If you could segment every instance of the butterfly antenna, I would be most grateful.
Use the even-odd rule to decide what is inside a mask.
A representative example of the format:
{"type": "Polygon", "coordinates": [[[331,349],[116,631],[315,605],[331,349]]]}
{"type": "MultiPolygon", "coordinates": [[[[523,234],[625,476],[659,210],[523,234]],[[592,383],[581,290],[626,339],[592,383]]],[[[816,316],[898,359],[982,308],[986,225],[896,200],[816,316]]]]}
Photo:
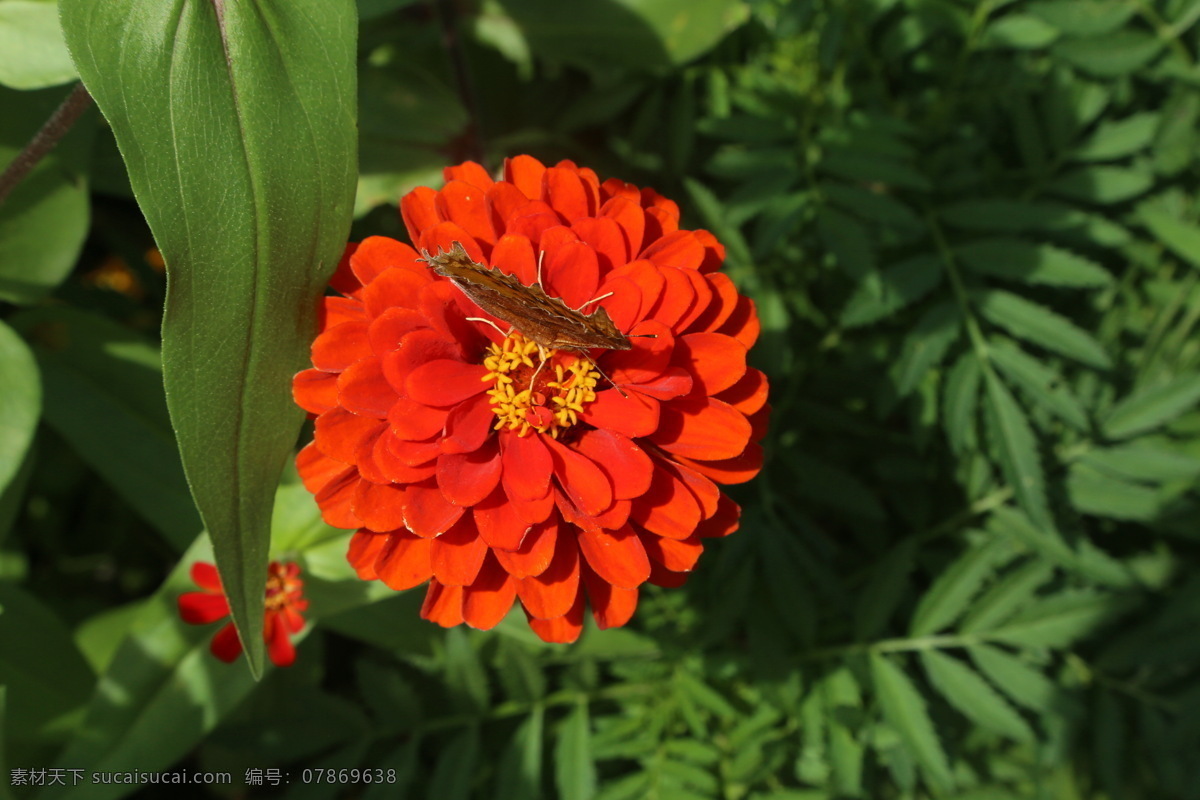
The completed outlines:
{"type": "Polygon", "coordinates": [[[539,254],[537,268],[537,286],[543,286],[542,281],[542,267],[545,255],[545,251],[543,249],[539,254]]]}
{"type": "Polygon", "coordinates": [[[595,297],[585,302],[575,309],[574,310],[578,312],[581,312],[583,308],[587,306],[614,295],[614,292],[608,292],[608,293],[595,297]]]}
{"type": "Polygon", "coordinates": [[[615,388],[622,397],[627,399],[628,395],[604,372],[585,350],[578,350],[579,354],[588,361],[591,366],[605,379],[615,388]]]}
{"type": "Polygon", "coordinates": [[[473,321],[487,324],[494,328],[502,337],[506,337],[509,335],[504,331],[494,322],[485,318],[471,317],[466,317],[465,321],[473,321]]]}

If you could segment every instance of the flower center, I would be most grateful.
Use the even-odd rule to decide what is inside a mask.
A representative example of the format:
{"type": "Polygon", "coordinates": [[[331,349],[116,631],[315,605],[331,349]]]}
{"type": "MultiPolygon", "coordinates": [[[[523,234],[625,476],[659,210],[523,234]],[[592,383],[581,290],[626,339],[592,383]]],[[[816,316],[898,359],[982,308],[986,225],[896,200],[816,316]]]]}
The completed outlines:
{"type": "Polygon", "coordinates": [[[285,606],[294,605],[302,590],[303,583],[298,576],[299,570],[290,564],[284,565],[273,561],[269,566],[266,587],[265,607],[267,612],[280,610],[285,606]]]}
{"type": "Polygon", "coordinates": [[[557,439],[559,432],[576,424],[586,405],[596,398],[595,388],[601,376],[586,358],[541,348],[518,331],[513,330],[501,345],[491,344],[483,364],[489,370],[484,380],[494,383],[488,393],[497,422],[493,429],[499,430],[505,427],[524,437],[531,431],[548,434],[557,439]]]}

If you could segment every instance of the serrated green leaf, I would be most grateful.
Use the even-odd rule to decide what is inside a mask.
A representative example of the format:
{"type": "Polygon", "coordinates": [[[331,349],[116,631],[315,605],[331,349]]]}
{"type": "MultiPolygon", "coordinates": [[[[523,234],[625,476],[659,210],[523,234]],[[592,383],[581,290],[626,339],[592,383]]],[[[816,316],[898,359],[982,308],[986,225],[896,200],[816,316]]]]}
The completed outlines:
{"type": "Polygon", "coordinates": [[[682,695],[687,697],[697,706],[707,710],[719,718],[726,721],[734,719],[738,716],[737,710],[718,692],[692,674],[685,672],[680,672],[675,675],[675,689],[682,695]]]}
{"type": "Polygon", "coordinates": [[[1082,513],[1124,520],[1150,522],[1164,512],[1164,506],[1168,498],[1162,496],[1155,490],[1144,485],[1129,482],[1097,470],[1084,464],[1076,463],[1069,470],[1066,486],[1072,504],[1082,513]]]}
{"type": "Polygon", "coordinates": [[[988,645],[978,645],[967,648],[968,654],[986,677],[1005,692],[1014,702],[1039,714],[1053,713],[1065,704],[1066,692],[1040,672],[1002,649],[988,645]]]}
{"type": "Polygon", "coordinates": [[[1200,373],[1185,373],[1165,383],[1142,388],[1127,396],[1113,407],[1101,420],[1101,430],[1107,438],[1116,440],[1128,438],[1162,426],[1190,410],[1195,409],[1200,400],[1200,373]]]}
{"type": "Polygon", "coordinates": [[[851,671],[843,666],[827,674],[821,681],[820,686],[824,697],[829,727],[829,748],[832,783],[838,793],[852,797],[862,795],[864,746],[858,735],[861,726],[857,717],[862,704],[861,691],[851,671]]]}
{"type": "Polygon", "coordinates": [[[949,348],[957,339],[961,331],[961,316],[956,303],[944,302],[932,306],[923,314],[905,340],[901,357],[896,367],[897,383],[896,391],[901,398],[912,392],[929,371],[939,364],[949,348]]]}
{"type": "Polygon", "coordinates": [[[466,712],[481,713],[488,708],[489,690],[487,674],[467,634],[460,628],[453,628],[445,632],[445,679],[452,701],[456,707],[466,712]]]}
{"type": "Polygon", "coordinates": [[[960,632],[965,634],[985,631],[1005,621],[1025,605],[1033,601],[1037,589],[1053,575],[1053,567],[1043,560],[1035,559],[1008,573],[985,591],[968,610],[959,627],[960,632]]]}
{"type": "Polygon", "coordinates": [[[1031,302],[1020,296],[1002,290],[986,290],[975,295],[980,313],[990,321],[1017,337],[1095,368],[1106,369],[1111,366],[1111,360],[1101,345],[1089,334],[1064,317],[1041,305],[1031,302]]]}
{"type": "Polygon", "coordinates": [[[536,800],[541,797],[541,785],[544,715],[544,708],[540,705],[535,705],[528,716],[522,721],[512,736],[499,761],[495,786],[495,800],[536,800]]]}
{"type": "Polygon", "coordinates": [[[1128,75],[1150,64],[1163,51],[1164,43],[1158,36],[1136,29],[1124,29],[1107,34],[1084,38],[1060,39],[1051,49],[1052,54],[1057,58],[1092,75],[1103,78],[1113,78],[1128,75]]]}
{"type": "Polygon", "coordinates": [[[1032,744],[1036,738],[1031,728],[1016,710],[984,680],[960,660],[930,650],[921,652],[920,657],[931,683],[950,704],[981,727],[1001,734],[1023,743],[1032,744]]]}
{"type": "Polygon", "coordinates": [[[905,746],[919,764],[931,789],[938,794],[949,792],[954,788],[955,782],[949,763],[928,713],[924,699],[901,669],[887,657],[872,652],[870,656],[871,674],[884,717],[900,736],[905,746]]]}
{"type": "Polygon", "coordinates": [[[956,454],[962,454],[972,447],[977,438],[975,432],[982,374],[978,357],[972,351],[961,355],[946,377],[942,406],[943,410],[943,426],[952,449],[956,454]]]}
{"type": "Polygon", "coordinates": [[[1175,450],[1169,442],[1140,439],[1135,441],[1109,448],[1098,448],[1090,450],[1080,457],[1080,462],[1096,469],[1117,477],[1135,481],[1158,482],[1191,481],[1200,476],[1200,458],[1175,450]]]}
{"type": "Polygon", "coordinates": [[[1133,155],[1150,146],[1158,129],[1160,118],[1159,113],[1145,112],[1132,115],[1123,119],[1102,123],[1090,137],[1076,148],[1073,155],[1076,160],[1087,161],[1108,161],[1133,155]]]}
{"type": "Polygon", "coordinates": [[[1070,251],[1047,244],[1012,238],[994,238],[979,240],[957,246],[953,249],[966,267],[976,272],[998,278],[1036,285],[1085,288],[1098,288],[1110,285],[1112,281],[1111,275],[1099,265],[1070,251]]]}
{"type": "Polygon", "coordinates": [[[819,211],[817,221],[817,229],[825,245],[836,257],[838,265],[851,277],[857,280],[861,280],[874,271],[876,266],[871,239],[865,226],[850,216],[831,206],[823,205],[819,211]]]}
{"type": "Polygon", "coordinates": [[[1038,523],[1047,523],[1052,518],[1046,500],[1044,475],[1035,437],[1024,413],[1001,381],[990,371],[985,371],[985,418],[993,445],[993,454],[1022,508],[1038,523]]]}
{"type": "Polygon", "coordinates": [[[253,672],[262,670],[262,577],[266,570],[271,508],[283,463],[290,456],[304,415],[291,399],[290,377],[305,364],[316,322],[316,301],[343,251],[350,221],[356,176],[355,81],[355,8],[352,0],[298,0],[285,4],[139,0],[62,0],[61,15],[65,39],[87,87],[112,126],[141,208],[167,263],[169,281],[163,328],[163,364],[168,403],[192,493],[212,539],[223,582],[253,672]]]}
{"type": "Polygon", "coordinates": [[[1102,585],[1122,588],[1137,585],[1137,581],[1125,564],[1109,556],[1096,548],[1086,539],[1080,539],[1072,548],[1050,522],[1037,525],[1017,509],[1002,507],[996,509],[989,520],[988,527],[999,535],[1012,537],[1050,561],[1102,585]]]}
{"type": "Polygon", "coordinates": [[[854,628],[856,640],[868,641],[878,636],[895,613],[900,600],[909,587],[910,575],[914,567],[915,542],[909,538],[894,547],[882,557],[877,559],[872,567],[869,579],[858,595],[854,613],[854,628]]]}
{"type": "Polygon", "coordinates": [[[0,84],[21,90],[39,89],[72,81],[77,77],[59,25],[57,3],[40,0],[6,0],[0,4],[0,84]]]}
{"type": "Polygon", "coordinates": [[[0,321],[0,386],[5,387],[0,394],[0,494],[4,491],[16,478],[34,437],[41,411],[42,401],[42,388],[37,365],[26,343],[7,325],[0,321]]]}
{"type": "Polygon", "coordinates": [[[588,706],[585,702],[577,702],[559,727],[555,749],[555,783],[559,797],[565,800],[589,800],[595,795],[597,783],[596,768],[591,754],[590,739],[591,735],[588,706]]]}
{"type": "Polygon", "coordinates": [[[1112,205],[1132,199],[1148,191],[1155,184],[1152,174],[1137,169],[1109,166],[1091,166],[1066,173],[1049,184],[1048,189],[1057,194],[1075,200],[1102,205],[1112,205]]]}
{"type": "Polygon", "coordinates": [[[877,321],[921,299],[940,284],[944,275],[939,260],[934,256],[923,254],[867,275],[847,302],[840,316],[841,324],[847,327],[856,327],[877,321]]]}
{"type": "Polygon", "coordinates": [[[1030,356],[1014,344],[996,340],[989,349],[989,357],[997,369],[1005,375],[1012,384],[1023,392],[1035,403],[1079,431],[1087,431],[1089,427],[1088,416],[1081,404],[1058,373],[1030,356]]]}
{"type": "Polygon", "coordinates": [[[1128,605],[1120,596],[1087,590],[1066,590],[1029,606],[1012,618],[989,632],[989,638],[1020,647],[1036,647],[1063,648],[1097,631],[1100,627],[1117,619],[1128,605]]]}
{"type": "Polygon", "coordinates": [[[1156,238],[1173,253],[1194,267],[1200,268],[1200,228],[1193,223],[1182,220],[1159,208],[1144,204],[1138,208],[1138,216],[1156,238]]]}
{"type": "Polygon", "coordinates": [[[973,547],[948,566],[942,569],[934,581],[918,603],[909,628],[909,635],[913,637],[926,636],[948,627],[963,614],[971,600],[996,569],[1002,565],[1005,556],[1011,557],[1011,551],[1005,543],[994,539],[973,547]]]}

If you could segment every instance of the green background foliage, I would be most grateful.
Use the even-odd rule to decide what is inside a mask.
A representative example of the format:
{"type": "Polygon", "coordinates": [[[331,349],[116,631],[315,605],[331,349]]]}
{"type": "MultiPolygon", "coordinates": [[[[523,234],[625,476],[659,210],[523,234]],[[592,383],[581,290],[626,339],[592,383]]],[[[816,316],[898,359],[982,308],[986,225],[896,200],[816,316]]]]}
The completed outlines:
{"type": "MultiPolygon", "coordinates": [[[[206,652],[211,630],[181,624],[174,607],[192,561],[213,556],[184,477],[189,434],[176,409],[208,402],[197,387],[183,388],[170,419],[160,380],[171,357],[151,228],[175,280],[188,255],[170,249],[180,221],[150,194],[105,98],[60,147],[0,209],[0,667],[5,768],[230,771],[234,787],[188,787],[190,797],[238,797],[248,768],[286,770],[291,783],[250,788],[252,796],[789,800],[861,798],[1200,798],[1200,144],[1200,1],[1177,0],[602,0],[570,13],[552,0],[481,0],[450,7],[398,0],[359,0],[357,79],[359,171],[351,237],[403,233],[394,204],[404,190],[439,181],[442,165],[528,152],[548,162],[564,157],[679,200],[688,226],[710,228],[728,248],[727,271],[757,302],[764,333],[751,359],[771,376],[774,412],[763,475],[732,493],[745,509],[740,532],[712,544],[684,589],[646,591],[629,627],[586,633],[571,647],[540,643],[517,612],[492,631],[442,630],[416,618],[421,595],[359,582],[345,562],[346,533],[326,527],[293,474],[259,479],[261,520],[273,495],[270,555],[300,560],[312,606],[297,665],[254,682],[244,665],[223,666],[206,652]],[[383,770],[396,784],[305,783],[304,769],[383,770]]],[[[0,0],[0,155],[9,160],[68,90],[72,75],[41,0],[0,0]],[[35,59],[2,43],[43,41],[35,59]]],[[[17,797],[125,797],[134,786],[11,787],[17,797]]],[[[303,87],[313,102],[350,105],[353,81],[303,87]]],[[[287,165],[307,187],[328,164],[291,157],[287,165]]],[[[311,69],[329,55],[311,43],[290,55],[311,69]]],[[[349,192],[320,219],[334,229],[349,215],[349,192]]],[[[202,237],[206,247],[240,247],[215,226],[202,237]]],[[[71,47],[111,48],[68,26],[71,47]]],[[[292,321],[271,348],[297,347],[292,321]]],[[[214,153],[243,147],[229,135],[213,140],[214,153]]],[[[214,203],[214,173],[195,201],[214,203]]]]}

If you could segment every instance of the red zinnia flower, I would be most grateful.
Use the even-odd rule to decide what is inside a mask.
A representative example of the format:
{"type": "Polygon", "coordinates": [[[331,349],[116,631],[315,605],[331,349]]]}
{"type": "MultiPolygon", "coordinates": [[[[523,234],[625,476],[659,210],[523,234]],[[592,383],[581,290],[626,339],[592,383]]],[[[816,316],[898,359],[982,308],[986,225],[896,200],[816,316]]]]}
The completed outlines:
{"type": "MultiPolygon", "coordinates": [[[[293,562],[281,563],[272,560],[268,567],[263,635],[270,659],[278,667],[290,666],[295,661],[295,649],[290,637],[301,630],[305,624],[301,613],[307,609],[307,601],[303,596],[299,565],[293,562]]],[[[204,562],[195,562],[190,570],[192,579],[202,591],[183,593],[178,599],[180,615],[185,622],[198,625],[209,624],[230,615],[230,608],[215,565],[204,562]]],[[[228,663],[237,659],[243,650],[234,625],[231,620],[212,637],[210,651],[218,658],[228,663]]]]}
{"type": "Polygon", "coordinates": [[[359,575],[402,590],[430,582],[421,616],[445,626],[493,627],[519,598],[533,628],[545,641],[574,641],[580,631],[586,601],[600,627],[622,626],[634,612],[640,584],[681,585],[702,551],[702,540],[735,531],[740,510],[716,485],[749,481],[761,468],[768,382],[762,372],[746,367],[746,353],[760,332],[754,305],[719,271],[725,251],[709,232],[679,230],[677,205],[654,192],[614,180],[601,183],[593,172],[565,161],[550,169],[527,155],[508,160],[503,181],[495,181],[476,163],[446,169],[443,189],[417,188],[399,204],[414,247],[378,236],[350,247],[331,284],[344,296],[325,298],[321,332],[311,349],[314,367],[295,376],[295,401],[316,416],[314,441],[298,454],[298,469],[330,525],[355,529],[348,556],[359,575]],[[540,276],[547,293],[574,308],[602,306],[633,343],[629,351],[593,349],[590,356],[616,388],[576,351],[539,351],[537,345],[486,313],[419,259],[418,251],[449,251],[455,241],[463,244],[472,260],[514,275],[527,286],[540,276]]]}

